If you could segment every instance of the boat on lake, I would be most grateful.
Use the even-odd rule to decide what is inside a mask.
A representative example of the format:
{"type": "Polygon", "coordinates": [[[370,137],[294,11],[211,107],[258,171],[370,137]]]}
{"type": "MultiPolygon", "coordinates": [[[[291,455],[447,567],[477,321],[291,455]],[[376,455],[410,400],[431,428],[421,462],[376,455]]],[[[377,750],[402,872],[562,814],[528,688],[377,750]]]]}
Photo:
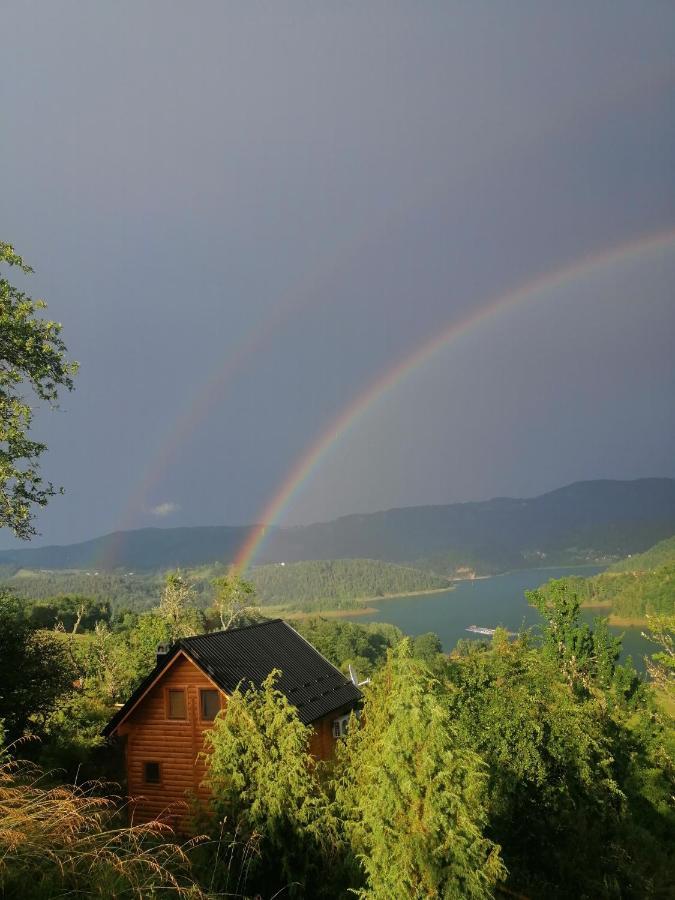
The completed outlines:
{"type": "MultiPolygon", "coordinates": [[[[471,625],[466,628],[466,631],[474,633],[488,636],[492,636],[496,633],[497,629],[481,626],[471,625]]],[[[507,631],[506,632],[509,637],[515,636],[515,633],[507,631]]]]}

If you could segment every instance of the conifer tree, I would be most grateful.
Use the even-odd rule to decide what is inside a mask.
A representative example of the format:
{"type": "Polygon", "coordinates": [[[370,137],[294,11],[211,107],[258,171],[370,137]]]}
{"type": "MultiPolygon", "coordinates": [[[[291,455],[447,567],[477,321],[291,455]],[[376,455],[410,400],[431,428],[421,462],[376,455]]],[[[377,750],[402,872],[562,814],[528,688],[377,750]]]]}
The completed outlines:
{"type": "Polygon", "coordinates": [[[339,844],[337,824],[329,800],[317,775],[317,764],[308,750],[313,730],[301,722],[295,709],[274,685],[280,673],[275,669],[259,688],[238,689],[229,696],[226,707],[218,716],[211,731],[206,732],[207,784],[213,795],[216,812],[229,827],[231,835],[245,847],[257,839],[259,843],[258,863],[251,873],[253,887],[265,892],[284,889],[293,896],[320,896],[330,881],[323,872],[335,856],[339,844]]]}
{"type": "Polygon", "coordinates": [[[353,720],[345,743],[339,750],[339,778],[338,800],[352,846],[362,865],[367,885],[358,894],[363,898],[491,898],[496,883],[505,874],[497,848],[483,834],[486,821],[485,776],[480,758],[458,743],[448,709],[446,688],[423,663],[413,658],[407,639],[391,652],[386,665],[368,690],[360,728],[353,720]]]}

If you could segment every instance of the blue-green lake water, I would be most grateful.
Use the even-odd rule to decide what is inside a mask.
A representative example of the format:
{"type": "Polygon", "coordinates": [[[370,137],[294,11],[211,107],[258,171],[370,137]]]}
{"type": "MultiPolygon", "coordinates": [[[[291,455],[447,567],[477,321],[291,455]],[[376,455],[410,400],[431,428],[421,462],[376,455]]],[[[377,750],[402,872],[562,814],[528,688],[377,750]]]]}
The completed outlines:
{"type": "MultiPolygon", "coordinates": [[[[582,566],[517,571],[489,578],[458,582],[452,590],[440,593],[371,601],[370,605],[377,606],[377,611],[367,616],[353,617],[356,622],[387,622],[397,626],[405,633],[413,636],[432,631],[438,635],[446,652],[450,652],[460,638],[482,638],[465,630],[470,625],[491,627],[502,626],[512,631],[541,624],[541,618],[536,610],[529,606],[524,597],[524,591],[535,588],[550,579],[573,575],[589,576],[601,571],[604,567],[582,566]]],[[[643,656],[654,650],[641,635],[639,628],[612,628],[613,633],[623,636],[623,658],[631,654],[637,669],[644,670],[643,656]]],[[[584,609],[581,616],[591,624],[595,616],[605,614],[605,610],[584,609]]]]}

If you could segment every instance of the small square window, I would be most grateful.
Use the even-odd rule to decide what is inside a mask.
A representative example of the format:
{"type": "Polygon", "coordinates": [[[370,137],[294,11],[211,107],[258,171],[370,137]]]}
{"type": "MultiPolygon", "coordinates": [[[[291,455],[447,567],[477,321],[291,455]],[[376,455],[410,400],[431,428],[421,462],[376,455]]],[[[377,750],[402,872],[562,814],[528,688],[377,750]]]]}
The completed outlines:
{"type": "Polygon", "coordinates": [[[169,689],[168,694],[168,718],[175,719],[183,720],[187,718],[185,693],[184,689],[169,689]]]}
{"type": "Polygon", "coordinates": [[[211,721],[215,719],[220,709],[219,691],[210,689],[201,689],[200,696],[201,718],[205,721],[211,721]]]}
{"type": "Polygon", "coordinates": [[[160,764],[157,762],[144,762],[144,781],[148,784],[160,784],[160,764]]]}

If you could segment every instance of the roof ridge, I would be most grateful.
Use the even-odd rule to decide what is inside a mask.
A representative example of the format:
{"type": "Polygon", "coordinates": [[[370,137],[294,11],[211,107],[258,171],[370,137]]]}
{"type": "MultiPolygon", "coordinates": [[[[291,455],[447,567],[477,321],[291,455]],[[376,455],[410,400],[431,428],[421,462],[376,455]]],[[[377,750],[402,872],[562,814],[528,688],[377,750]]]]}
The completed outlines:
{"type": "Polygon", "coordinates": [[[176,644],[200,638],[211,637],[220,634],[228,634],[234,632],[238,632],[253,628],[266,626],[285,621],[279,617],[272,619],[265,619],[264,621],[251,623],[233,628],[223,629],[219,629],[209,632],[193,635],[187,637],[179,638],[176,644]]]}

